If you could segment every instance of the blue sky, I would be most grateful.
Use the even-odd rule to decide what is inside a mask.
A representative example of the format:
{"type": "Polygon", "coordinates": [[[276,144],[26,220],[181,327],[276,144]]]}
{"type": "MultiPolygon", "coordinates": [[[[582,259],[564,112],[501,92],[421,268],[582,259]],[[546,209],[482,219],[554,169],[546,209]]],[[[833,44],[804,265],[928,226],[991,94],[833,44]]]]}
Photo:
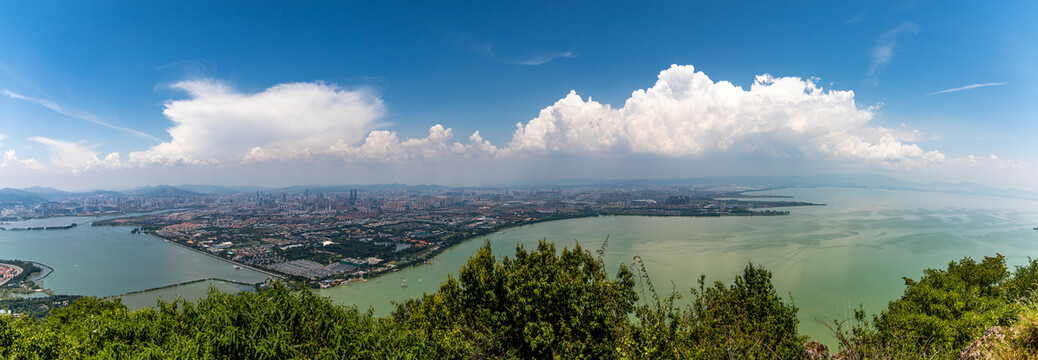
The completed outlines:
{"type": "Polygon", "coordinates": [[[523,179],[691,177],[721,175],[880,173],[917,181],[962,181],[1032,189],[1038,157],[1038,69],[1038,27],[1036,2],[792,2],[417,2],[94,2],[7,2],[0,4],[0,101],[0,187],[42,185],[64,188],[114,188],[161,183],[201,183],[271,185],[374,182],[477,184],[523,179]]]}

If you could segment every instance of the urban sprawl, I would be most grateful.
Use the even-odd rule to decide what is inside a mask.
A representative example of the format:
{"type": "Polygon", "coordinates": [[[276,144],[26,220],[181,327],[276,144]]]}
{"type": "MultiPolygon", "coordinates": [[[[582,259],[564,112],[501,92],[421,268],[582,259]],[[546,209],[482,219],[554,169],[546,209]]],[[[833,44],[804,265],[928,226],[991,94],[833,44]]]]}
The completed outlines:
{"type": "Polygon", "coordinates": [[[620,188],[572,187],[545,189],[485,189],[394,186],[383,188],[290,191],[286,190],[206,194],[170,188],[144,195],[122,195],[109,193],[51,201],[30,206],[6,207],[0,215],[6,219],[67,215],[102,215],[115,213],[152,212],[148,214],[93,222],[94,226],[130,226],[133,232],[148,233],[187,247],[234,262],[236,267],[248,267],[323,287],[358,281],[385,272],[432,261],[439,251],[464,240],[487,235],[507,228],[545,221],[582,217],[621,215],[656,216],[739,216],[788,214],[770,208],[813,204],[766,197],[741,195],[745,191],[758,189],[746,187],[707,187],[669,186],[620,188]]]}

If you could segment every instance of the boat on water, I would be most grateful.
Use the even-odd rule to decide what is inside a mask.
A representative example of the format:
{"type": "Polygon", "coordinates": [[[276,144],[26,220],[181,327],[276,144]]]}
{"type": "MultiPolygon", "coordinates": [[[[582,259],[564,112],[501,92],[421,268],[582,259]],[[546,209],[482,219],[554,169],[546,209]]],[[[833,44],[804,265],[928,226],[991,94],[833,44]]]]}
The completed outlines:
{"type": "Polygon", "coordinates": [[[400,287],[405,288],[409,286],[405,283],[403,284],[401,284],[400,287]]]}
{"type": "Polygon", "coordinates": [[[242,268],[242,267],[238,265],[234,265],[233,268],[237,270],[241,270],[242,268]]]}
{"type": "Polygon", "coordinates": [[[1038,230],[1038,226],[1037,225],[1034,229],[1033,227],[1033,230],[1038,230]]]}

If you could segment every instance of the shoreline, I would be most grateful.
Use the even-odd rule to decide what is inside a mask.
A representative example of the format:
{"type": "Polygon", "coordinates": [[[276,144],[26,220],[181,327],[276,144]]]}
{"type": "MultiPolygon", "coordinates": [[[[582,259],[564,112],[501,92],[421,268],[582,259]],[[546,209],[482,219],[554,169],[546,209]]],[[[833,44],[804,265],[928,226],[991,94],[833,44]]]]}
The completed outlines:
{"type": "Polygon", "coordinates": [[[133,295],[143,293],[175,287],[210,281],[218,281],[245,286],[251,286],[255,289],[258,285],[244,282],[213,277],[200,279],[171,284],[147,289],[133,291],[117,295],[106,296],[101,299],[108,300],[118,298],[129,295],[133,295]]]}
{"type": "Polygon", "coordinates": [[[74,217],[91,217],[96,219],[87,222],[116,219],[136,215],[145,215],[171,211],[183,210],[187,208],[168,208],[164,209],[158,209],[141,212],[122,212],[99,214],[88,213],[80,214],[71,214],[65,215],[47,216],[8,218],[0,218],[0,225],[9,224],[13,222],[18,222],[34,220],[41,220],[74,217]],[[101,219],[109,216],[112,218],[101,219]]]}
{"type": "MultiPolygon", "coordinates": [[[[765,211],[752,211],[749,213],[727,214],[714,214],[692,215],[683,214],[669,215],[661,214],[651,215],[629,214],[603,214],[599,213],[591,214],[582,214],[559,218],[543,219],[512,225],[490,230],[482,234],[473,236],[456,243],[446,246],[441,245],[428,253],[428,257],[415,261],[410,262],[406,265],[398,265],[391,270],[387,270],[373,274],[373,276],[362,278],[364,282],[376,279],[388,273],[399,271],[408,268],[428,263],[428,260],[452,247],[471,241],[481,239],[485,239],[489,235],[519,228],[525,226],[557,221],[570,220],[599,217],[682,217],[697,218],[714,217],[718,218],[725,217],[781,216],[789,216],[789,211],[765,211]]],[[[329,288],[352,284],[352,279],[347,279],[340,284],[328,287],[329,288]]],[[[824,206],[827,204],[822,204],[808,203],[810,204],[788,206],[786,207],[813,206],[824,206]]]]}
{"type": "Polygon", "coordinates": [[[0,281],[0,286],[4,285],[9,281],[14,278],[19,276],[20,274],[24,272],[24,269],[19,266],[11,264],[1,263],[0,262],[0,267],[10,268],[16,270],[15,274],[10,278],[0,281]]]}
{"type": "MultiPolygon", "coordinates": [[[[454,246],[475,239],[485,238],[491,234],[525,226],[554,221],[607,216],[679,217],[741,217],[764,216],[789,216],[790,212],[782,209],[805,206],[826,206],[826,204],[797,201],[762,201],[770,204],[763,207],[749,208],[739,212],[688,212],[675,209],[644,208],[632,208],[615,211],[581,212],[558,214],[553,216],[525,222],[509,224],[493,228],[479,228],[470,236],[459,241],[446,244],[442,242],[425,253],[420,258],[405,262],[395,262],[392,266],[381,271],[359,275],[363,279],[374,279],[388,273],[427,263],[437,255],[454,246]]],[[[238,266],[252,270],[283,280],[290,280],[289,276],[242,263],[157,235],[152,231],[145,230],[141,233],[220,260],[238,266]]],[[[340,282],[330,287],[336,287],[352,283],[355,278],[333,278],[317,279],[313,281],[337,280],[340,282]]],[[[718,196],[711,199],[725,198],[732,196],[750,198],[760,197],[739,193],[718,196]]],[[[118,216],[102,220],[97,218],[89,225],[96,226],[100,222],[129,217],[130,216],[118,216]]],[[[779,199],[791,199],[793,196],[773,195],[761,195],[766,198],[779,199]]],[[[100,226],[127,227],[135,227],[128,224],[114,224],[104,223],[100,226]]],[[[177,208],[148,212],[141,215],[179,210],[177,208]]],[[[770,188],[756,191],[776,190],[782,188],[770,188]]]]}
{"type": "Polygon", "coordinates": [[[53,268],[47,265],[37,262],[33,261],[29,261],[36,267],[40,268],[41,275],[39,277],[35,277],[35,275],[31,276],[31,278],[27,278],[27,280],[35,282],[41,281],[54,272],[53,268]]]}
{"type": "Polygon", "coordinates": [[[220,257],[191,247],[162,237],[151,233],[142,233],[143,235],[150,236],[156,239],[162,240],[193,251],[194,252],[215,258],[225,262],[272,276],[282,279],[287,279],[285,276],[274,273],[270,271],[261,269],[248,265],[239,263],[232,260],[220,257]]]}
{"type": "MultiPolygon", "coordinates": [[[[439,245],[426,256],[420,259],[403,264],[399,263],[391,269],[387,269],[373,274],[368,273],[364,280],[371,280],[392,272],[427,263],[429,259],[456,245],[476,239],[484,238],[488,235],[525,226],[548,222],[566,220],[607,216],[666,217],[740,217],[763,216],[789,216],[789,211],[777,211],[764,210],[760,211],[750,211],[745,213],[725,214],[621,214],[595,213],[579,213],[567,216],[561,216],[557,218],[548,218],[491,229],[484,229],[482,233],[464,239],[448,246],[439,245]]],[[[257,271],[286,281],[287,277],[267,270],[244,264],[209,253],[145,231],[144,235],[151,236],[190,250],[194,252],[215,258],[231,264],[257,271]]],[[[817,204],[811,203],[808,204],[788,206],[786,207],[809,206],[822,206],[826,204],[817,204]]],[[[342,283],[331,287],[342,286],[352,282],[347,278],[342,283]]],[[[123,224],[115,227],[128,227],[123,224]]]]}
{"type": "Polygon", "coordinates": [[[22,218],[6,218],[0,219],[0,226],[6,225],[10,225],[11,223],[28,221],[78,217],[94,218],[83,223],[79,223],[80,226],[90,224],[96,221],[110,220],[141,215],[147,215],[165,212],[181,210],[186,208],[169,208],[167,209],[159,209],[142,212],[124,212],[101,214],[75,214],[51,216],[28,217],[22,218]]]}

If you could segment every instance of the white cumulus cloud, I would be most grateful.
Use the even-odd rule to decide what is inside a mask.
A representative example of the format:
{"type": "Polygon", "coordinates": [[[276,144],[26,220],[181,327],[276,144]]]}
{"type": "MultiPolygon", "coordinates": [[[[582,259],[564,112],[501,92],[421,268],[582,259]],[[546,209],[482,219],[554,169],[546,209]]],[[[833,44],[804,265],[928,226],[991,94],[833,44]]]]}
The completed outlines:
{"type": "MultiPolygon", "coordinates": [[[[0,169],[17,169],[40,170],[44,169],[44,166],[40,164],[34,159],[19,159],[16,154],[15,150],[8,150],[4,152],[2,159],[0,159],[0,169]]],[[[0,146],[2,146],[4,138],[5,140],[7,135],[0,133],[0,146]]]]}
{"type": "Polygon", "coordinates": [[[453,136],[453,130],[437,124],[429,128],[429,134],[426,138],[410,139],[402,142],[394,132],[383,130],[371,132],[361,145],[356,146],[340,141],[329,148],[331,153],[349,160],[400,162],[415,160],[430,160],[448,157],[469,157],[487,155],[495,153],[498,149],[488,141],[483,140],[478,131],[469,136],[470,144],[465,144],[450,141],[453,136]]]}
{"type": "MultiPolygon", "coordinates": [[[[321,165],[356,163],[361,167],[388,163],[401,169],[449,164],[525,164],[551,163],[551,157],[587,160],[606,159],[617,164],[655,158],[676,163],[690,159],[722,159],[726,161],[780,159],[793,166],[816,162],[848,167],[877,166],[889,169],[956,168],[1029,169],[1029,163],[990,157],[948,158],[944,153],[918,145],[935,137],[902,125],[893,129],[870,124],[878,107],[858,107],[853,92],[823,89],[816,79],[759,75],[747,89],[725,81],[714,81],[693,67],[674,65],[660,72],[657,81],[650,88],[634,91],[619,108],[582,97],[575,91],[541,110],[537,117],[518,125],[507,146],[496,146],[475,131],[466,139],[454,140],[454,130],[436,123],[423,138],[401,138],[395,130],[387,129],[383,121],[386,110],[380,97],[368,90],[348,90],[320,82],[280,84],[254,93],[239,92],[221,81],[208,79],[185,81],[173,85],[187,94],[186,99],[166,101],[164,114],[174,125],[168,129],[170,140],[147,149],[132,152],[124,159],[116,152],[103,155],[90,146],[38,136],[29,140],[45,145],[52,154],[48,168],[59,172],[173,165],[204,165],[258,167],[266,163],[273,168],[306,162],[321,165]]],[[[18,159],[13,150],[5,152],[1,168],[44,169],[35,159],[18,159]]]]}
{"type": "Polygon", "coordinates": [[[96,168],[116,168],[123,167],[118,153],[110,153],[103,158],[99,158],[98,153],[90,148],[77,143],[58,140],[39,136],[29,138],[29,140],[45,145],[51,153],[50,163],[54,165],[75,171],[96,168]]]}
{"type": "Polygon", "coordinates": [[[519,123],[510,144],[499,152],[500,156],[559,152],[580,154],[629,153],[695,158],[726,151],[755,152],[777,157],[831,158],[878,163],[888,167],[904,167],[921,166],[943,161],[944,155],[936,151],[925,151],[914,144],[904,143],[921,137],[921,133],[866,126],[874,116],[874,109],[857,107],[852,91],[825,91],[813,81],[794,77],[757,76],[749,91],[725,81],[715,82],[702,72],[696,72],[693,66],[674,66],[660,73],[654,87],[634,92],[619,110],[589,99],[584,100],[575,91],[540,112],[539,116],[524,124],[519,123]]]}
{"type": "Polygon", "coordinates": [[[15,150],[8,150],[4,152],[2,161],[0,161],[0,169],[18,169],[39,170],[43,170],[45,167],[34,159],[19,159],[16,154],[15,150]]]}
{"type": "Polygon", "coordinates": [[[379,120],[384,116],[385,108],[380,98],[368,90],[346,90],[320,82],[280,84],[257,93],[241,93],[222,82],[210,79],[177,82],[172,87],[187,92],[189,99],[167,101],[163,114],[175,124],[168,130],[171,140],[146,150],[129,153],[130,161],[136,164],[165,164],[178,163],[195,164],[234,163],[282,157],[297,158],[310,153],[310,149],[324,148],[340,140],[350,143],[359,142],[370,131],[380,126],[379,120]]]}

